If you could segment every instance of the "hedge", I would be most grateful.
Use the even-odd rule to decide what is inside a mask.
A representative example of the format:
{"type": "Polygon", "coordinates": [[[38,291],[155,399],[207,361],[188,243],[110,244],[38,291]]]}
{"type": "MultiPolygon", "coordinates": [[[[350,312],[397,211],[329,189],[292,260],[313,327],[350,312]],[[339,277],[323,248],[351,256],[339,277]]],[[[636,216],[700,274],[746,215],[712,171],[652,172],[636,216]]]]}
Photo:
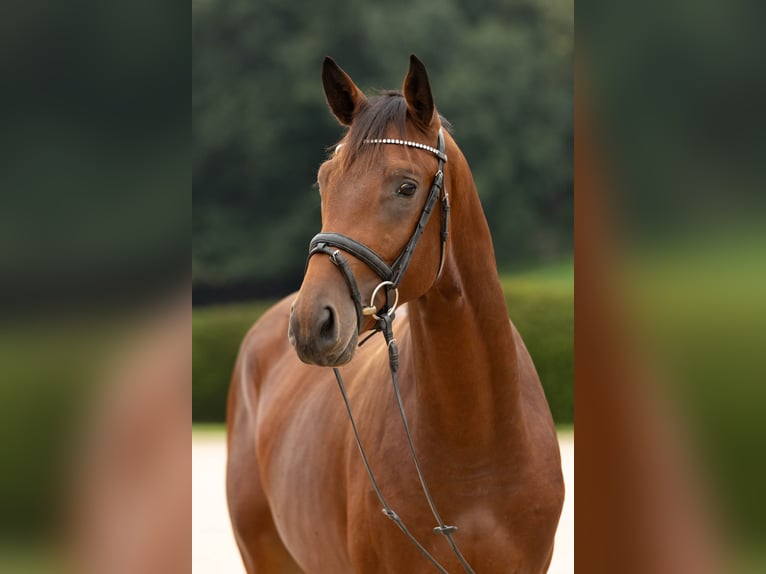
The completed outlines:
{"type": "Polygon", "coordinates": [[[517,280],[509,279],[503,281],[506,301],[510,316],[520,333],[534,362],[543,386],[554,420],[559,425],[574,424],[574,299],[571,285],[551,285],[547,282],[543,283],[533,280],[517,280]]]}
{"type": "Polygon", "coordinates": [[[193,368],[192,422],[221,422],[225,421],[226,400],[230,379],[242,339],[252,325],[273,302],[260,302],[244,303],[202,308],[193,310],[192,329],[193,368]]]}
{"type": "MultiPolygon", "coordinates": [[[[510,315],[521,334],[532,356],[541,379],[555,420],[557,424],[572,424],[574,419],[573,366],[573,298],[571,278],[510,276],[502,280],[510,315]]],[[[255,302],[196,309],[193,316],[193,422],[220,422],[225,420],[226,397],[231,374],[242,338],[253,323],[269,306],[271,302],[255,302]]]]}

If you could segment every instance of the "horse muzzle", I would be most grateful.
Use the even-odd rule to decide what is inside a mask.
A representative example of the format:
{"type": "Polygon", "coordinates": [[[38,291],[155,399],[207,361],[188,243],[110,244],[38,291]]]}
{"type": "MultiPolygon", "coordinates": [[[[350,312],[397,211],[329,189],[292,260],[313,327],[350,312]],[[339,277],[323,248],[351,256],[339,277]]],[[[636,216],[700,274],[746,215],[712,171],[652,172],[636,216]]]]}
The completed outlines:
{"type": "Polygon", "coordinates": [[[348,363],[353,357],[358,337],[355,309],[351,301],[336,303],[319,297],[305,298],[299,294],[291,308],[288,332],[288,337],[298,356],[304,363],[322,366],[338,366],[348,363]]]}

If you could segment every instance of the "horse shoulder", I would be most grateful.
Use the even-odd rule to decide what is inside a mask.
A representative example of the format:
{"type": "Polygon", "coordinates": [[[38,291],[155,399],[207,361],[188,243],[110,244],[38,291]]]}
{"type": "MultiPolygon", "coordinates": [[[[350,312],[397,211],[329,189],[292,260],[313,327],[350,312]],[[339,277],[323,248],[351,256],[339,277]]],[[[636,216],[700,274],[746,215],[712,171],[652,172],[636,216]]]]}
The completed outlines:
{"type": "Polygon", "coordinates": [[[256,422],[255,417],[261,387],[271,363],[285,351],[279,347],[287,342],[286,323],[289,317],[289,307],[294,293],[272,306],[253,324],[245,335],[240,345],[230,382],[227,406],[228,443],[231,449],[232,441],[248,442],[246,435],[253,436],[256,422]]]}

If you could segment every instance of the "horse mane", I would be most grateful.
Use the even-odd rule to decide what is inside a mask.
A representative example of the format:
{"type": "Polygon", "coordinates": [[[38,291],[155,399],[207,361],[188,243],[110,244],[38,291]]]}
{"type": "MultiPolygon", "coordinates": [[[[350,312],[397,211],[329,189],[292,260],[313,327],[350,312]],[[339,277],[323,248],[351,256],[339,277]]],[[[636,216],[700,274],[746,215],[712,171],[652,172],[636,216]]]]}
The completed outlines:
{"type": "MultiPolygon", "coordinates": [[[[382,90],[376,95],[368,98],[366,103],[358,111],[350,128],[343,138],[336,144],[330,147],[328,151],[334,152],[342,161],[345,168],[358,161],[363,162],[363,167],[368,168],[380,147],[379,145],[365,145],[364,141],[370,139],[379,139],[385,137],[391,126],[396,126],[396,136],[387,136],[405,138],[407,119],[407,105],[405,99],[400,91],[392,90],[382,90]]],[[[452,125],[440,114],[441,125],[452,134],[452,125]]],[[[425,130],[416,124],[417,129],[425,134],[425,130]]],[[[436,142],[427,142],[432,146],[436,142]]]]}

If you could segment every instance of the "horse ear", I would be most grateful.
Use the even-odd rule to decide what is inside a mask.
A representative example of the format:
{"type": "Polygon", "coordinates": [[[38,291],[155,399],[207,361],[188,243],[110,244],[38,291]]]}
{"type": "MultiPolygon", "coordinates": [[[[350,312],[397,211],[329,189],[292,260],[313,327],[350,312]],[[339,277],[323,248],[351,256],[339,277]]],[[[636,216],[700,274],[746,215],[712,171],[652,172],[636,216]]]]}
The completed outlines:
{"type": "Polygon", "coordinates": [[[343,71],[333,59],[328,56],[323,60],[322,79],[327,103],[335,116],[342,125],[350,126],[357,111],[366,101],[366,97],[347,74],[343,71]]]}
{"type": "Polygon", "coordinates": [[[424,64],[413,54],[410,55],[410,67],[403,85],[403,93],[405,97],[410,114],[415,121],[419,123],[424,127],[429,127],[434,119],[435,108],[427,73],[424,64]]]}

